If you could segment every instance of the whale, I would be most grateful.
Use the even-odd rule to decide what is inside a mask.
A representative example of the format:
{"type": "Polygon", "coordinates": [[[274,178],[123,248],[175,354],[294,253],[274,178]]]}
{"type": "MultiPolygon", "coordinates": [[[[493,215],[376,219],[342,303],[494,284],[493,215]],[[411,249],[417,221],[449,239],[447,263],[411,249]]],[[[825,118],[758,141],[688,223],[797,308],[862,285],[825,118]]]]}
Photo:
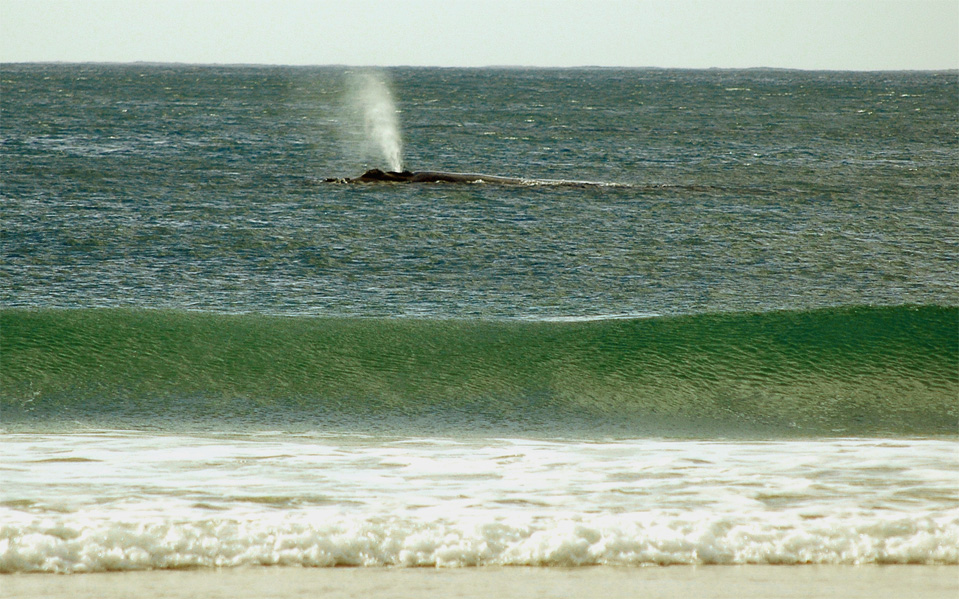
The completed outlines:
{"type": "Polygon", "coordinates": [[[355,178],[327,178],[325,182],[338,183],[378,183],[382,182],[399,183],[489,183],[508,185],[520,185],[537,183],[535,180],[513,177],[468,173],[461,173],[438,171],[384,171],[374,168],[355,178]]]}
{"type": "MultiPolygon", "coordinates": [[[[703,192],[729,190],[721,186],[697,184],[676,184],[664,183],[644,184],[555,179],[546,179],[502,176],[476,173],[466,173],[439,171],[384,171],[377,168],[373,168],[356,177],[346,177],[319,179],[308,179],[313,182],[344,184],[363,184],[386,183],[412,184],[423,183],[447,183],[462,184],[483,183],[519,186],[532,186],[592,188],[622,188],[646,190],[677,190],[703,192]]],[[[760,188],[741,188],[738,192],[752,194],[769,194],[773,191],[760,188]]]]}
{"type": "MultiPolygon", "coordinates": [[[[384,171],[377,168],[373,168],[356,177],[327,178],[320,180],[326,183],[353,184],[396,183],[402,184],[441,183],[466,184],[483,183],[516,186],[531,186],[637,188],[636,184],[558,179],[547,179],[493,175],[478,173],[469,173],[438,171],[384,171]]],[[[660,184],[656,185],[642,186],[652,189],[673,188],[694,189],[702,186],[689,186],[660,184]]]]}

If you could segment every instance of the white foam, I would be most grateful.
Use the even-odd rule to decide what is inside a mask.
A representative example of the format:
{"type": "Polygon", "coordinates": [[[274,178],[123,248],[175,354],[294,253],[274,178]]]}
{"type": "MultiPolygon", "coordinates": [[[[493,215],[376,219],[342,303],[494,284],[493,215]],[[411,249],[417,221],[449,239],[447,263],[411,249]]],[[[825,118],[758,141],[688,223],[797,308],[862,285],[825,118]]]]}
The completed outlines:
{"type": "Polygon", "coordinates": [[[663,314],[647,312],[632,312],[628,313],[605,314],[585,315],[555,316],[530,316],[517,319],[538,322],[558,322],[562,323],[573,322],[589,322],[611,320],[621,320],[644,319],[654,318],[662,316],[663,314]]]}
{"type": "Polygon", "coordinates": [[[530,439],[420,439],[311,435],[224,435],[196,436],[105,432],[85,434],[5,434],[0,439],[4,468],[0,497],[0,572],[82,572],[112,570],[288,564],[308,566],[458,566],[515,565],[544,566],[682,564],[839,564],[894,563],[959,564],[959,456],[956,441],[847,439],[765,442],[725,442],[662,440],[550,441],[530,439]]]}
{"type": "Polygon", "coordinates": [[[914,519],[898,517],[832,518],[810,521],[788,517],[765,519],[694,514],[647,513],[643,514],[517,522],[493,520],[468,522],[425,521],[413,518],[357,518],[344,515],[327,519],[301,514],[243,520],[204,519],[179,522],[166,520],[73,522],[65,518],[41,518],[5,525],[0,530],[0,572],[73,572],[269,565],[326,567],[341,566],[459,567],[497,565],[545,566],[719,564],[959,564],[959,515],[914,519]]]}

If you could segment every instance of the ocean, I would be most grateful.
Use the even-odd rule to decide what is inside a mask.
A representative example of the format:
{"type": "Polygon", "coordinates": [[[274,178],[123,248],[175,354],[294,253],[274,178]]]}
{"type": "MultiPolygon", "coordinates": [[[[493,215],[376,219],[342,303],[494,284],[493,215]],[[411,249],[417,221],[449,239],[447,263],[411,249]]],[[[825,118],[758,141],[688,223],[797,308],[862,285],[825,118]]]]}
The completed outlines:
{"type": "Polygon", "coordinates": [[[5,64],[0,67],[0,573],[56,573],[275,566],[427,567],[880,564],[959,565],[959,76],[954,72],[813,72],[780,70],[486,69],[68,64],[5,64]],[[481,173],[520,179],[518,183],[348,183],[368,169],[481,173]]]}

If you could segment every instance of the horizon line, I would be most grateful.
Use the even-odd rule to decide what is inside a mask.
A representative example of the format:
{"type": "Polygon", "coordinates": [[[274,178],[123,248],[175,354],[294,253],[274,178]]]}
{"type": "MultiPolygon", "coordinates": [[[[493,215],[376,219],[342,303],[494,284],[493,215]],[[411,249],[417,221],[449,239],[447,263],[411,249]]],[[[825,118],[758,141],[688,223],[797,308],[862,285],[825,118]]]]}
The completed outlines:
{"type": "Polygon", "coordinates": [[[582,65],[554,66],[514,64],[494,64],[478,66],[399,64],[390,65],[380,64],[319,63],[313,64],[300,63],[242,62],[202,62],[138,60],[132,61],[110,60],[0,60],[0,67],[16,65],[132,65],[159,66],[236,67],[278,67],[301,68],[343,68],[410,69],[457,69],[466,70],[475,69],[508,70],[512,69],[543,70],[665,70],[710,71],[786,71],[809,72],[856,72],[860,73],[883,72],[915,72],[946,73],[959,72],[959,66],[938,68],[819,68],[762,66],[740,67],[712,66],[708,67],[658,66],[649,65],[641,66],[583,64],[582,65]]]}

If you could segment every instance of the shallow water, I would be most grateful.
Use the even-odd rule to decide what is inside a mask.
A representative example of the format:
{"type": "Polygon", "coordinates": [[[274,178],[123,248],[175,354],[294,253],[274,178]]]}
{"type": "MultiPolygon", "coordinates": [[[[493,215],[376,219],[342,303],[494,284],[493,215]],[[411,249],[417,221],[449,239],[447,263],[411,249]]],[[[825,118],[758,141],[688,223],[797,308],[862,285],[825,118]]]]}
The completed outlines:
{"type": "Polygon", "coordinates": [[[539,566],[706,564],[953,564],[959,562],[959,518],[955,488],[959,467],[954,441],[913,439],[897,442],[867,439],[747,442],[674,440],[569,440],[409,438],[272,434],[187,436],[147,433],[102,432],[66,434],[9,434],[4,436],[3,534],[8,543],[0,565],[3,571],[87,571],[257,565],[350,566],[443,566],[516,565],[539,566]]]}

